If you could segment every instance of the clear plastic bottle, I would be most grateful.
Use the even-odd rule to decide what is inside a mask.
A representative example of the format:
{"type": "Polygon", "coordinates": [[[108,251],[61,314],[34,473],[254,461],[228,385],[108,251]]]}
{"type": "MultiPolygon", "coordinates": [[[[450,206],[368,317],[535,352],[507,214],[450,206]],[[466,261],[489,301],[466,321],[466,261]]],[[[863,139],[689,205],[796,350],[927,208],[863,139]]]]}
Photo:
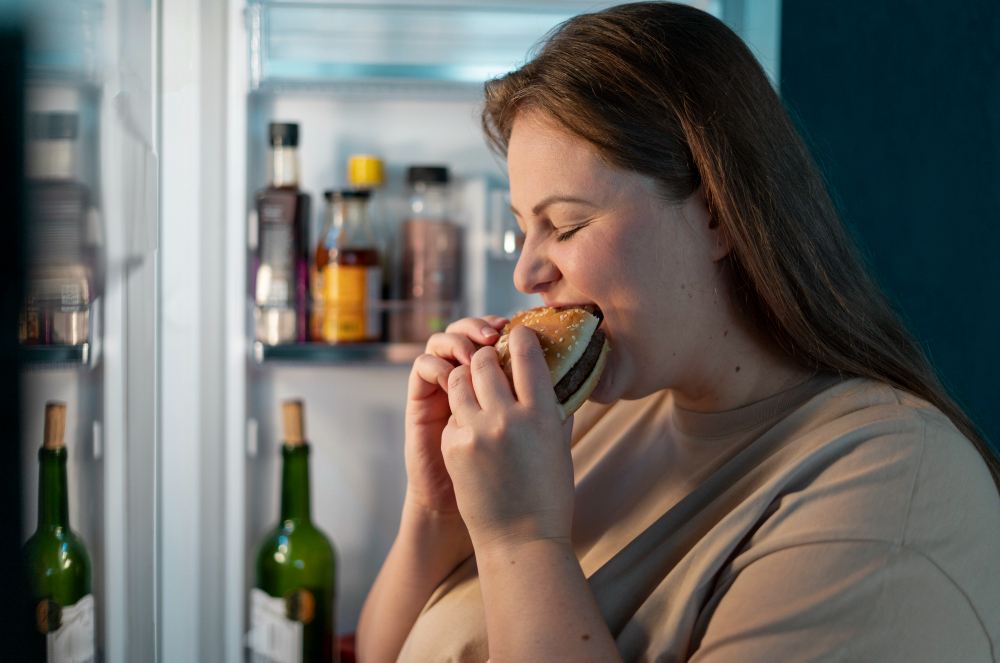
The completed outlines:
{"type": "Polygon", "coordinates": [[[449,322],[458,316],[460,311],[461,289],[462,239],[461,227],[452,221],[450,212],[449,171],[444,166],[413,166],[408,169],[407,177],[410,188],[410,211],[401,228],[401,295],[405,304],[392,335],[395,340],[422,343],[433,333],[443,331],[449,322]]]}

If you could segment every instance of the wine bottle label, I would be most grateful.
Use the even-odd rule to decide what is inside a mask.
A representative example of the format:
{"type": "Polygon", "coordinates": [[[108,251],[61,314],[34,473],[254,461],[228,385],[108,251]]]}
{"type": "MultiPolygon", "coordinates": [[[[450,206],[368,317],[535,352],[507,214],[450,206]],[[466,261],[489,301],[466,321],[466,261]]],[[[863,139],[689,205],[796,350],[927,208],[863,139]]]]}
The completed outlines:
{"type": "Polygon", "coordinates": [[[315,609],[311,594],[304,590],[291,594],[286,598],[276,598],[255,587],[251,592],[251,607],[250,612],[251,630],[247,641],[252,653],[252,663],[302,663],[303,622],[289,617],[289,604],[294,602],[296,610],[300,610],[303,604],[307,603],[315,609]],[[300,594],[308,594],[308,599],[304,599],[300,596],[293,601],[290,599],[300,594]]]}
{"type": "Polygon", "coordinates": [[[315,598],[309,590],[303,589],[288,594],[285,599],[286,615],[289,619],[305,624],[310,624],[313,620],[315,616],[315,598]]]}
{"type": "Polygon", "coordinates": [[[64,607],[51,600],[43,600],[36,606],[36,621],[40,632],[45,634],[47,659],[48,663],[92,663],[95,659],[95,636],[94,597],[89,594],[72,605],[64,607]]]}

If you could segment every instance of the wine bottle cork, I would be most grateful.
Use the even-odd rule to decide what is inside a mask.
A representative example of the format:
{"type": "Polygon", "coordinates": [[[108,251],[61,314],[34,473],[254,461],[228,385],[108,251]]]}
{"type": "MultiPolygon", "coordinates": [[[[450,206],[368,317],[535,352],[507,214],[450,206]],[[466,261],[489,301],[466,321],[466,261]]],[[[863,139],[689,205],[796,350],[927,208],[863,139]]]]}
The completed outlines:
{"type": "Polygon", "coordinates": [[[283,402],[282,406],[284,433],[284,443],[291,446],[297,446],[305,443],[304,420],[304,405],[303,401],[296,399],[290,399],[283,402]]]}
{"type": "Polygon", "coordinates": [[[64,447],[64,438],[66,406],[65,402],[51,401],[46,404],[44,430],[44,439],[43,446],[47,449],[59,449],[64,447]]]}

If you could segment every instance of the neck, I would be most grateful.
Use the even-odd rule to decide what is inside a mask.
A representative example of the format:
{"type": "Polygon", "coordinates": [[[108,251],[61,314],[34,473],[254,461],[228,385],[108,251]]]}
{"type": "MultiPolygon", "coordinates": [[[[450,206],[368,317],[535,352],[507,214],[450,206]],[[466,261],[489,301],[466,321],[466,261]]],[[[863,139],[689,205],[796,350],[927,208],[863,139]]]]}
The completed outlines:
{"type": "Polygon", "coordinates": [[[698,366],[687,367],[686,374],[672,389],[676,403],[681,408],[697,412],[720,412],[734,409],[757,402],[805,382],[816,373],[793,361],[770,342],[746,326],[731,320],[704,337],[711,348],[691,354],[705,359],[698,366]]]}
{"type": "Polygon", "coordinates": [[[281,188],[297,187],[299,182],[297,148],[276,146],[271,148],[271,158],[269,164],[269,178],[271,186],[281,188]]]}
{"type": "Polygon", "coordinates": [[[67,456],[65,448],[53,449],[42,448],[39,452],[39,461],[40,465],[39,478],[38,529],[69,528],[68,497],[66,469],[66,462],[67,456]]]}
{"type": "Polygon", "coordinates": [[[281,521],[286,521],[290,520],[308,522],[310,518],[310,494],[308,460],[309,449],[307,444],[303,443],[295,446],[284,444],[282,450],[283,463],[282,482],[281,521]]]}

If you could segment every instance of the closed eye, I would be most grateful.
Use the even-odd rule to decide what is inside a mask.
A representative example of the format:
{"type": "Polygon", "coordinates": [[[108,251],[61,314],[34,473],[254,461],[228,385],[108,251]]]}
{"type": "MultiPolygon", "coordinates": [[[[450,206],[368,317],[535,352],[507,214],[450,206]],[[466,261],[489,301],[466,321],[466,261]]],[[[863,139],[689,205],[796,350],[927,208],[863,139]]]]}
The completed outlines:
{"type": "Polygon", "coordinates": [[[556,240],[560,242],[567,240],[579,231],[591,223],[588,221],[567,230],[556,235],[556,240]]]}

